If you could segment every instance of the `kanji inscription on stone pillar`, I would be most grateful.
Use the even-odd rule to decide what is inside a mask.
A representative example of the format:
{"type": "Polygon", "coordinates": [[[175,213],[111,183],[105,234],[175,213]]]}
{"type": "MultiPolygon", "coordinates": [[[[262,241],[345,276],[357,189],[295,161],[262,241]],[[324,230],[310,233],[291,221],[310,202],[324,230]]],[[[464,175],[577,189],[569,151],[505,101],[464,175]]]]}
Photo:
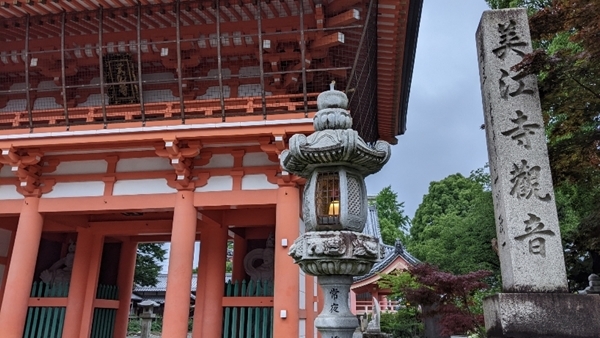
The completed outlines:
{"type": "Polygon", "coordinates": [[[504,292],[567,292],[567,283],[563,252],[552,183],[538,89],[535,75],[526,76],[512,67],[521,62],[524,55],[532,51],[527,14],[523,8],[497,11],[488,11],[483,14],[476,36],[490,166],[498,243],[504,292]]]}

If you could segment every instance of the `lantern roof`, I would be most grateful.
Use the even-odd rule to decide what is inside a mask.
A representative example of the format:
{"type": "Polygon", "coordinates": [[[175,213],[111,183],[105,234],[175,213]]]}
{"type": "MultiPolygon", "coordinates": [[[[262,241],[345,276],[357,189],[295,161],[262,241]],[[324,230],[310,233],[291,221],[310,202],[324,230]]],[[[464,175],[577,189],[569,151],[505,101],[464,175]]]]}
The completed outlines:
{"type": "Polygon", "coordinates": [[[290,138],[290,148],[281,153],[281,165],[285,170],[303,177],[309,177],[314,170],[319,167],[338,166],[344,166],[355,170],[366,176],[378,172],[389,159],[391,152],[390,145],[384,141],[378,141],[371,145],[367,144],[352,127],[352,118],[346,109],[348,100],[345,93],[333,89],[333,84],[331,89],[320,94],[317,100],[319,109],[314,118],[315,132],[307,137],[302,134],[297,134],[290,138]]]}

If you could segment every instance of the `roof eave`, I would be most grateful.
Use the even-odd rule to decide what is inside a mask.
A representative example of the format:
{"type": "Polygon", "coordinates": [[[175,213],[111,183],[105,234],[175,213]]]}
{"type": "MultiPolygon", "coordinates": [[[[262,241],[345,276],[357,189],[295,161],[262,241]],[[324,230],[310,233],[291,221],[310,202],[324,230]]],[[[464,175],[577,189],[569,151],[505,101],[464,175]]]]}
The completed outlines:
{"type": "Polygon", "coordinates": [[[401,81],[401,89],[399,101],[398,122],[398,128],[397,135],[402,135],[406,130],[406,126],[408,106],[415,58],[416,52],[418,35],[423,3],[423,0],[411,0],[409,7],[407,25],[407,29],[404,52],[404,60],[401,81]]]}

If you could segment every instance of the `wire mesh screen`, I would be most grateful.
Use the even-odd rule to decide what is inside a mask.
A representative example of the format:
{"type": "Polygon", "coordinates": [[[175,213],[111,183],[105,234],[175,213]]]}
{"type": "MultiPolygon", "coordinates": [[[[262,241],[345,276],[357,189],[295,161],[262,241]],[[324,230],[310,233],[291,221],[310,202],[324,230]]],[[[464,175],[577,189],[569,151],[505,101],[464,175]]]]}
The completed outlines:
{"type": "Polygon", "coordinates": [[[316,111],[316,97],[335,80],[337,89],[352,88],[351,105],[357,127],[365,139],[372,140],[377,137],[374,107],[375,86],[376,10],[372,10],[370,19],[366,20],[369,3],[365,1],[341,2],[335,1],[325,5],[311,0],[234,1],[219,0],[210,2],[186,1],[54,14],[45,16],[0,21],[0,127],[10,128],[100,123],[107,127],[110,123],[178,119],[183,123],[190,119],[211,118],[224,121],[242,116],[252,119],[269,119],[276,115],[290,113],[305,114],[316,111]],[[368,30],[362,29],[367,20],[368,30]]]}
{"type": "Polygon", "coordinates": [[[371,0],[370,9],[367,9],[368,17],[364,26],[362,41],[352,42],[359,47],[355,67],[350,80],[349,89],[349,105],[353,121],[353,127],[366,142],[371,143],[376,141],[379,137],[377,125],[377,113],[376,109],[377,93],[377,0],[371,0]]]}

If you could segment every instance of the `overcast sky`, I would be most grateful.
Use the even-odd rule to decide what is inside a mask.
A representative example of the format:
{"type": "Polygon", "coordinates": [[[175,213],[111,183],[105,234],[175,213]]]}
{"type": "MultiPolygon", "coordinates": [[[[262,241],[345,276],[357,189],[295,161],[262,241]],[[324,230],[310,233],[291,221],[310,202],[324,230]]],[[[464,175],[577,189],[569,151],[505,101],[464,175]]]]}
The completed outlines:
{"type": "Polygon", "coordinates": [[[431,182],[440,180],[451,174],[458,173],[468,175],[470,171],[484,166],[487,161],[485,132],[479,128],[483,123],[483,117],[475,40],[475,34],[482,12],[489,9],[484,0],[424,0],[407,119],[407,132],[398,138],[398,144],[392,147],[392,157],[382,171],[367,178],[368,194],[375,195],[383,188],[391,184],[393,190],[398,193],[398,201],[405,203],[405,214],[412,218],[431,182]]]}

